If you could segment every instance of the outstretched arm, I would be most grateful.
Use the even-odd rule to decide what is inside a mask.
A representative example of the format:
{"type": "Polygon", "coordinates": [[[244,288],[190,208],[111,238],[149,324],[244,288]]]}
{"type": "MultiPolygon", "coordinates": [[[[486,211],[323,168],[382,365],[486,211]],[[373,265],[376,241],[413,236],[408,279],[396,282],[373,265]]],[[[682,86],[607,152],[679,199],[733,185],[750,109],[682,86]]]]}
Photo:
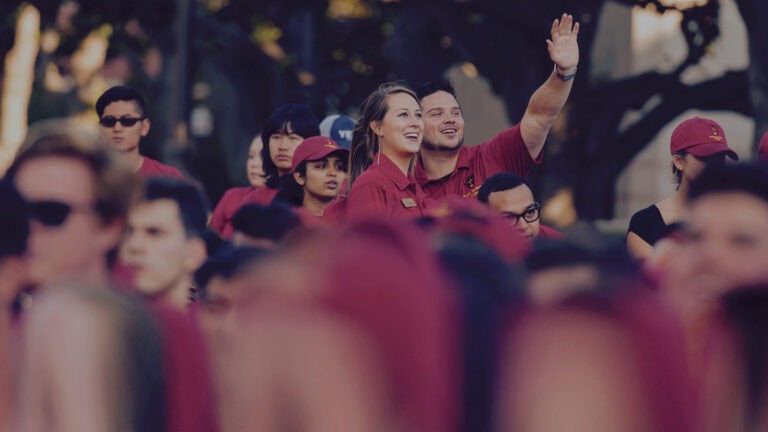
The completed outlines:
{"type": "Polygon", "coordinates": [[[567,77],[576,72],[579,58],[579,51],[577,40],[579,29],[579,23],[574,24],[572,15],[563,14],[560,20],[555,19],[551,29],[551,38],[546,41],[549,54],[555,66],[547,81],[535,91],[530,100],[527,108],[520,123],[521,134],[532,158],[536,159],[540,153],[550,129],[566,102],[573,84],[573,79],[563,80],[561,76],[567,77]]]}

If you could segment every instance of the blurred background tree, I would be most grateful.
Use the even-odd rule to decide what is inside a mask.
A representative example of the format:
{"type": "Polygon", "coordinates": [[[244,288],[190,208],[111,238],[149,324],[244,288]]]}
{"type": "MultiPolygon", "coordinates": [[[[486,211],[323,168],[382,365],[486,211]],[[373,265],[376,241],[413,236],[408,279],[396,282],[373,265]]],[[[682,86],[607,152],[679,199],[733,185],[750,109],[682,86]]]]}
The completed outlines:
{"type": "MultiPolygon", "coordinates": [[[[583,24],[579,37],[582,57],[571,100],[545,146],[547,162],[531,174],[543,198],[555,197],[577,212],[559,222],[567,224],[577,217],[588,220],[613,217],[616,179],[632,160],[669,121],[690,108],[730,110],[755,118],[757,136],[768,129],[768,101],[765,82],[768,44],[768,4],[760,0],[736,0],[749,33],[750,67],[693,83],[681,78],[688,68],[700,62],[719,35],[719,0],[689,2],[652,0],[542,0],[535,2],[500,0],[303,0],[257,1],[235,0],[5,0],[0,6],[0,57],[5,58],[3,98],[12,97],[16,108],[2,104],[0,140],[26,129],[22,112],[27,112],[27,125],[49,117],[74,116],[95,124],[93,105],[99,94],[111,85],[126,83],[136,86],[148,97],[153,128],[141,151],[181,166],[191,175],[200,179],[214,202],[228,186],[245,182],[244,163],[249,143],[274,108],[289,101],[309,104],[320,117],[338,112],[356,116],[358,103],[381,82],[402,78],[414,85],[441,76],[457,65],[466,76],[483,76],[504,102],[510,123],[518,122],[530,96],[552,70],[544,44],[552,20],[566,10],[583,24]],[[683,62],[669,72],[653,71],[615,79],[592,72],[593,49],[603,10],[608,3],[646,8],[658,14],[682,13],[680,27],[689,52],[683,62]],[[38,11],[37,33],[21,33],[24,11],[38,11]],[[34,61],[14,55],[25,39],[34,61]],[[23,76],[35,78],[25,86],[23,76]]],[[[16,147],[0,141],[0,156],[11,158],[16,147]]]]}

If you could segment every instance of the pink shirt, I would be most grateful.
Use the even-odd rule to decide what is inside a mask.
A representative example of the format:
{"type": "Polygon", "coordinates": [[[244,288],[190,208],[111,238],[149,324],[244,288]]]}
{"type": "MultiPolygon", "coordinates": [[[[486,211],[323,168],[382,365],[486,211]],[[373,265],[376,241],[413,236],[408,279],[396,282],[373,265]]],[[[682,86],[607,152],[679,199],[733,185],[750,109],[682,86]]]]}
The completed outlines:
{"type": "Polygon", "coordinates": [[[149,157],[143,156],[142,164],[137,173],[139,176],[144,177],[161,176],[177,178],[185,178],[182,172],[178,169],[172,166],[164,164],[149,157]]]}
{"type": "Polygon", "coordinates": [[[500,172],[512,172],[522,176],[526,176],[531,166],[540,163],[542,159],[541,153],[536,160],[532,159],[522,137],[519,124],[503,131],[486,143],[473,146],[462,146],[460,150],[456,168],[450,175],[440,179],[430,180],[427,176],[420,158],[417,161],[414,175],[416,180],[430,198],[440,201],[449,196],[458,195],[467,198],[475,198],[483,182],[489,177],[500,172]]]}
{"type": "Polygon", "coordinates": [[[395,218],[410,217],[414,218],[423,216],[426,209],[430,206],[432,201],[428,199],[421,188],[412,175],[405,176],[395,164],[382,154],[374,156],[374,163],[370,166],[355,180],[346,203],[347,209],[347,219],[351,221],[372,216],[376,217],[395,218]]]}

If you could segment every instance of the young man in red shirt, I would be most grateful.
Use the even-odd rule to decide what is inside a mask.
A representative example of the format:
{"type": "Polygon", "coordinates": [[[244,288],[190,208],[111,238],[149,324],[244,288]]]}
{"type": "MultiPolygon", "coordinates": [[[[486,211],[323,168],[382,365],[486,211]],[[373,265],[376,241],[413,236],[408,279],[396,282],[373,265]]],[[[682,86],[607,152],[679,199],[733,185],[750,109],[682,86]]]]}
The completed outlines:
{"type": "Polygon", "coordinates": [[[207,216],[207,206],[202,192],[195,184],[183,179],[156,177],[145,180],[128,214],[126,232],[120,248],[120,262],[131,270],[133,286],[146,297],[162,304],[184,310],[190,302],[194,273],[203,263],[207,256],[205,243],[202,236],[206,228],[207,216]]]}
{"type": "Polygon", "coordinates": [[[103,93],[96,102],[96,110],[99,117],[100,132],[104,141],[126,157],[134,170],[140,177],[161,176],[184,178],[183,174],[176,168],[140,154],[139,149],[139,143],[149,132],[151,124],[146,112],[146,103],[142,95],[136,90],[127,86],[115,86],[103,93]]]}
{"type": "Polygon", "coordinates": [[[510,171],[525,176],[531,165],[541,161],[541,151],[550,129],[566,102],[571,90],[579,59],[579,49],[577,43],[579,24],[574,24],[572,15],[563,14],[562,18],[554,21],[547,45],[551,60],[556,64],[547,80],[532,96],[520,123],[500,133],[489,142],[469,147],[463,146],[464,136],[464,119],[452,85],[446,80],[425,83],[417,89],[423,114],[424,134],[419,157],[415,167],[415,178],[429,197],[439,200],[454,195],[471,198],[476,196],[480,187],[486,179],[497,172],[510,171]]]}

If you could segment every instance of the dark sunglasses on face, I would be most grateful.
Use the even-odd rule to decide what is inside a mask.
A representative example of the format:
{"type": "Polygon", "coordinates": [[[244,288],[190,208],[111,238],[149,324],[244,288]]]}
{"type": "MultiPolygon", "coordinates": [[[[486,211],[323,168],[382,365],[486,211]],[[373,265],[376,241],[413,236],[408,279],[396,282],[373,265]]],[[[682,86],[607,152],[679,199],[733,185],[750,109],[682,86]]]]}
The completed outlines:
{"type": "Polygon", "coordinates": [[[90,210],[94,207],[88,204],[82,205],[74,205],[52,200],[36,201],[28,202],[28,213],[30,220],[35,220],[48,227],[54,227],[62,225],[66,220],[73,210],[90,210]]]}
{"type": "Polygon", "coordinates": [[[116,118],[111,116],[107,116],[100,119],[99,124],[104,127],[114,127],[118,122],[124,127],[133,127],[136,123],[145,119],[144,117],[136,117],[138,118],[126,117],[116,118]]]}

